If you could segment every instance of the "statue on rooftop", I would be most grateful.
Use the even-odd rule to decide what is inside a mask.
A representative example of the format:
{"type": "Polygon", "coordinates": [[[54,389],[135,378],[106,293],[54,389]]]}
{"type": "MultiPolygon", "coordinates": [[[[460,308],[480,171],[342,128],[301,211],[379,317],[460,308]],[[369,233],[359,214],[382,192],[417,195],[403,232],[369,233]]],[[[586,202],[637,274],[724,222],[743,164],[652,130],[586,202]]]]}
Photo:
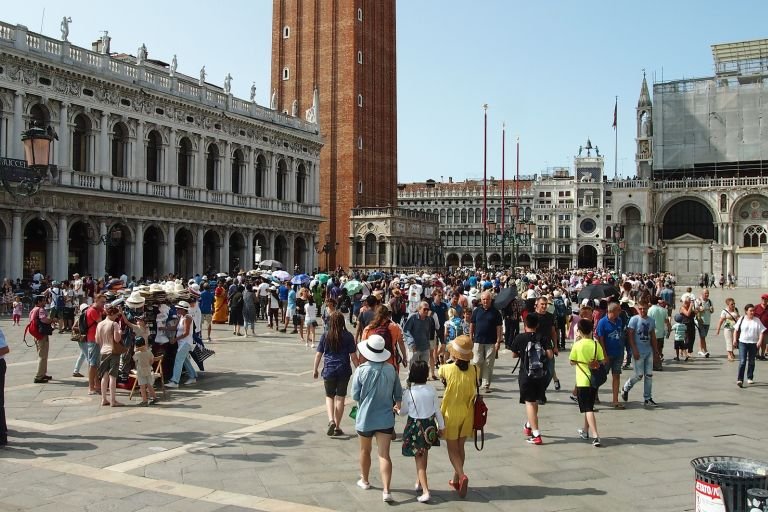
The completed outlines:
{"type": "Polygon", "coordinates": [[[199,85],[204,87],[206,75],[205,66],[206,65],[203,65],[200,71],[199,80],[199,85]]]}
{"type": "Polygon", "coordinates": [[[270,108],[273,110],[277,110],[277,94],[276,89],[273,89],[270,102],[270,108]]]}
{"type": "Polygon", "coordinates": [[[101,39],[101,53],[106,54],[106,55],[110,54],[110,48],[111,38],[108,34],[108,31],[105,30],[103,35],[101,39]]]}
{"type": "Polygon", "coordinates": [[[143,44],[138,48],[137,64],[142,64],[147,58],[147,49],[145,44],[143,44]]]}
{"type": "Polygon", "coordinates": [[[256,90],[256,86],[254,81],[250,89],[250,100],[251,102],[255,102],[256,90]]]}
{"type": "Polygon", "coordinates": [[[178,62],[177,61],[177,56],[178,55],[174,54],[171,64],[170,71],[170,75],[174,77],[177,69],[178,62]]]}
{"type": "Polygon", "coordinates": [[[72,21],[73,18],[65,16],[62,20],[60,28],[61,30],[61,37],[62,41],[68,42],[69,29],[69,25],[72,21]]]}
{"type": "Polygon", "coordinates": [[[226,77],[225,78],[224,85],[224,89],[225,93],[229,94],[231,91],[231,84],[232,78],[231,74],[228,73],[226,77]]]}

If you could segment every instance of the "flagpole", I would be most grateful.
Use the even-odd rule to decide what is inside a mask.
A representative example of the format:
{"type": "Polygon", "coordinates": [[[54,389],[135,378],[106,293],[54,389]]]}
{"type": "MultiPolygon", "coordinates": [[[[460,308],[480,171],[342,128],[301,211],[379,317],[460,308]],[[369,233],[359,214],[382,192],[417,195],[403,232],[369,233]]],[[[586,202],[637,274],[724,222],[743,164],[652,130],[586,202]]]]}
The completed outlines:
{"type": "Polygon", "coordinates": [[[484,138],[483,161],[484,172],[483,183],[483,203],[482,220],[483,238],[482,236],[483,244],[483,264],[482,268],[487,269],[487,112],[488,104],[483,104],[484,114],[484,138]]]}
{"type": "Polygon", "coordinates": [[[614,164],[614,179],[618,179],[617,168],[617,162],[618,158],[617,151],[618,129],[617,120],[617,104],[618,96],[616,96],[615,99],[614,122],[615,139],[614,164]]]}
{"type": "Polygon", "coordinates": [[[505,266],[505,258],[504,260],[505,252],[505,186],[506,188],[505,179],[505,122],[502,125],[502,172],[501,207],[501,231],[502,235],[501,258],[502,270],[505,266]]]}

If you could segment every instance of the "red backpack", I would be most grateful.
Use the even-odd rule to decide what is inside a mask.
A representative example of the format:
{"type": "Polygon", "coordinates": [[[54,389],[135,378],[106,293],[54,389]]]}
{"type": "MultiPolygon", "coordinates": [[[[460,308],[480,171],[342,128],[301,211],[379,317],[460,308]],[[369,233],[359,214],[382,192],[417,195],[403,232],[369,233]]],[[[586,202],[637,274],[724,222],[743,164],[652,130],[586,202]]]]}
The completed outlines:
{"type": "Polygon", "coordinates": [[[389,362],[393,364],[396,368],[400,361],[400,354],[396,351],[389,327],[390,320],[387,320],[386,322],[369,331],[369,335],[376,334],[382,337],[385,341],[385,349],[389,351],[391,355],[389,362]]]}
{"type": "Polygon", "coordinates": [[[40,306],[33,308],[30,312],[29,317],[29,321],[25,329],[24,337],[25,339],[28,332],[35,340],[37,340],[44,338],[39,329],[39,324],[38,319],[40,306]]]}

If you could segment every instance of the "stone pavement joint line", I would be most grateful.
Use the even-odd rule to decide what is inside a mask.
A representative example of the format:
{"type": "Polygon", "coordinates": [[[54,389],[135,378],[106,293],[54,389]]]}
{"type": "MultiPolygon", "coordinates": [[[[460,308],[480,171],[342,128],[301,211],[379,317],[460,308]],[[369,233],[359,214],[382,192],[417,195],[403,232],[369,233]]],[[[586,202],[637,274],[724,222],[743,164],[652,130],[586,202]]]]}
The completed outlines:
{"type": "Polygon", "coordinates": [[[46,458],[22,459],[8,457],[5,461],[39,468],[80,477],[133,488],[146,492],[156,492],[184,498],[203,501],[219,505],[226,505],[271,512],[295,511],[300,512],[328,512],[330,509],[279,500],[186,484],[109,471],[101,471],[90,466],[46,458]]]}
{"type": "Polygon", "coordinates": [[[255,424],[211,437],[207,440],[190,443],[162,452],[145,456],[104,468],[112,471],[124,473],[152,464],[169,460],[186,454],[220,445],[226,442],[239,439],[255,433],[266,431],[308,418],[326,411],[326,406],[322,405],[292,414],[255,424]]]}

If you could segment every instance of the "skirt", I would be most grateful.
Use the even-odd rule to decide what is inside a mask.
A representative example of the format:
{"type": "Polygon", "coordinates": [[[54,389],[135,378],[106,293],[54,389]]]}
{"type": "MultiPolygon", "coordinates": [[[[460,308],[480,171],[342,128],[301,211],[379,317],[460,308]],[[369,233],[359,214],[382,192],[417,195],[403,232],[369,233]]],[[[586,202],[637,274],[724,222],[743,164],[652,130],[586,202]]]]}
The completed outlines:
{"type": "Polygon", "coordinates": [[[439,446],[440,442],[437,433],[437,426],[434,417],[423,419],[416,419],[409,416],[406,423],[402,439],[402,455],[412,457],[420,454],[434,446],[439,446]]]}

